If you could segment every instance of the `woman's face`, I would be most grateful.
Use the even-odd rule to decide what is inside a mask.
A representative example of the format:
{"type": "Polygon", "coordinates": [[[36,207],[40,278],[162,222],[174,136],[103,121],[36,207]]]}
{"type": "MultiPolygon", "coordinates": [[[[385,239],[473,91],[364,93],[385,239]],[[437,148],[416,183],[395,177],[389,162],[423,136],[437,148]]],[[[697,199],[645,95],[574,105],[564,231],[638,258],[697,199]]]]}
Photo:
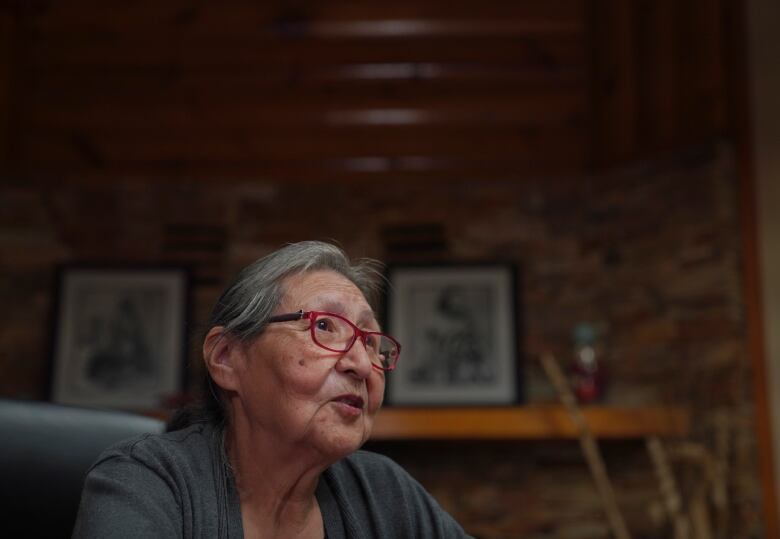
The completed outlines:
{"type": "MultiPolygon", "coordinates": [[[[360,338],[349,351],[340,353],[324,350],[312,341],[309,320],[269,324],[262,334],[247,346],[240,384],[239,395],[251,429],[260,432],[276,444],[287,444],[290,450],[313,449],[327,459],[338,459],[358,449],[369,437],[375,415],[382,403],[385,383],[383,371],[373,368],[360,338]]],[[[283,283],[285,294],[274,314],[280,314],[311,310],[332,312],[343,316],[362,329],[378,331],[379,327],[363,294],[350,280],[333,271],[319,270],[290,276],[283,283]]]]}

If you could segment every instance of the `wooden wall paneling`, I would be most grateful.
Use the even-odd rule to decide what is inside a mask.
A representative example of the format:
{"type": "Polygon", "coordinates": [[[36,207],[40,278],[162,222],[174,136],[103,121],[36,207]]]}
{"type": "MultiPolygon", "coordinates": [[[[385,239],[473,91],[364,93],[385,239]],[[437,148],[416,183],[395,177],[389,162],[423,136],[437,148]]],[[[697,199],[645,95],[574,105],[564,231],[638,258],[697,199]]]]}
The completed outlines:
{"type": "Polygon", "coordinates": [[[764,538],[780,538],[780,518],[778,514],[778,497],[776,481],[776,463],[774,459],[772,426],[770,412],[767,358],[765,347],[764,321],[758,238],[758,219],[756,203],[756,178],[754,146],[751,116],[752,106],[748,65],[747,24],[746,6],[744,2],[725,0],[723,4],[724,60],[728,77],[725,82],[727,88],[726,97],[728,123],[736,143],[742,254],[741,265],[746,325],[745,345],[752,375],[752,382],[758,475],[761,487],[764,531],[764,538]]]}
{"type": "Polygon", "coordinates": [[[722,0],[692,0],[678,3],[680,18],[680,44],[678,70],[679,113],[681,120],[679,127],[680,135],[684,140],[701,141],[714,136],[725,135],[725,98],[724,47],[722,26],[724,22],[723,4],[722,0]]]}
{"type": "Polygon", "coordinates": [[[773,458],[772,430],[769,403],[764,333],[763,303],[761,299],[761,274],[758,261],[757,216],[755,202],[756,193],[753,166],[744,162],[752,158],[751,151],[748,147],[743,147],[740,166],[741,186],[740,193],[742,221],[742,240],[744,252],[743,269],[745,276],[743,284],[746,298],[747,340],[750,365],[753,377],[754,409],[756,428],[756,444],[761,491],[765,537],[780,537],[780,524],[777,507],[778,499],[775,484],[775,463],[773,458]]]}
{"type": "Polygon", "coordinates": [[[434,97],[412,95],[391,97],[373,96],[339,98],[335,97],[282,98],[265,101],[259,100],[236,103],[226,98],[205,103],[195,99],[174,103],[136,104],[119,104],[98,99],[66,107],[40,103],[30,114],[31,125],[47,129],[70,127],[76,129],[103,128],[124,129],[175,127],[190,129],[200,126],[230,129],[252,127],[256,128],[271,127],[279,129],[360,126],[425,125],[490,127],[513,126],[519,129],[526,127],[563,126],[583,121],[588,105],[586,94],[575,89],[511,95],[485,93],[434,97]]]}
{"type": "Polygon", "coordinates": [[[89,165],[53,162],[39,163],[33,168],[27,168],[25,178],[42,185],[64,182],[105,184],[111,178],[141,178],[160,182],[179,179],[210,181],[293,181],[297,183],[338,182],[443,182],[496,180],[517,182],[532,178],[569,178],[581,173],[584,166],[575,160],[561,159],[554,163],[544,162],[529,158],[469,159],[456,157],[414,156],[391,157],[353,156],[323,160],[303,159],[292,162],[286,161],[257,162],[213,161],[194,162],[168,156],[157,161],[108,163],[94,158],[89,165]]]}
{"type": "Polygon", "coordinates": [[[301,159],[295,161],[191,162],[166,156],[163,161],[107,163],[96,160],[89,167],[82,163],[75,165],[70,161],[36,163],[34,167],[26,167],[23,176],[26,182],[41,185],[54,185],[63,182],[88,185],[99,185],[118,179],[132,180],[141,178],[145,180],[162,182],[180,180],[259,182],[269,181],[292,182],[300,184],[330,182],[352,183],[407,182],[422,182],[444,184],[455,182],[480,182],[484,180],[512,182],[529,181],[539,178],[552,178],[568,185],[584,170],[584,165],[574,160],[561,158],[554,163],[522,158],[504,157],[500,159],[466,159],[457,157],[413,156],[390,157],[354,156],[323,160],[301,159]]]}
{"type": "Polygon", "coordinates": [[[13,146],[13,136],[14,124],[12,119],[13,115],[13,106],[12,91],[14,80],[16,22],[15,17],[11,12],[0,9],[0,164],[4,168],[10,165],[14,151],[13,146]]]}
{"type": "Polygon", "coordinates": [[[726,124],[724,119],[725,79],[723,64],[723,9],[720,1],[696,0],[689,2],[676,2],[672,0],[593,0],[591,7],[589,40],[592,52],[591,67],[592,74],[594,163],[604,166],[632,159],[649,158],[672,149],[709,141],[726,135],[726,124]]]}
{"type": "Polygon", "coordinates": [[[765,351],[764,321],[759,258],[755,180],[755,171],[752,162],[753,157],[752,138],[747,132],[741,135],[739,154],[741,233],[743,250],[742,269],[744,276],[743,288],[746,302],[746,312],[747,350],[753,382],[754,415],[756,436],[757,464],[762,492],[762,503],[765,538],[780,538],[780,519],[778,519],[778,501],[775,480],[775,463],[773,457],[773,439],[770,412],[767,358],[765,351]]]}
{"type": "Polygon", "coordinates": [[[281,4],[259,5],[238,0],[204,7],[188,0],[162,4],[148,1],[108,6],[92,0],[83,0],[67,7],[55,2],[25,14],[29,37],[24,128],[20,136],[26,166],[40,171],[57,163],[148,168],[155,162],[190,169],[206,161],[260,173],[270,153],[315,163],[330,158],[343,170],[388,170],[416,163],[420,170],[449,169],[442,164],[473,160],[467,153],[484,147],[484,157],[522,169],[525,152],[538,147],[533,167],[544,172],[544,161],[551,161],[549,174],[561,173],[548,137],[557,128],[572,171],[619,162],[680,143],[711,137],[718,124],[718,16],[705,8],[706,0],[695,0],[697,9],[678,6],[671,0],[578,0],[506,2],[403,2],[387,5],[332,1],[293,9],[281,4]],[[579,129],[588,158],[569,150],[567,143],[579,129]],[[451,148],[435,131],[446,126],[454,130],[451,148]],[[374,158],[397,158],[392,166],[364,160],[374,158]],[[328,142],[317,146],[311,134],[328,142]]]}
{"type": "Polygon", "coordinates": [[[180,65],[136,67],[119,67],[115,64],[105,65],[46,68],[38,66],[35,73],[41,83],[32,89],[34,98],[50,104],[67,105],[84,102],[89,96],[98,95],[119,103],[171,103],[185,95],[207,100],[228,96],[238,101],[315,96],[359,96],[371,93],[390,98],[400,94],[426,96],[451,95],[455,92],[467,95],[489,92],[501,95],[583,88],[588,80],[584,60],[576,59],[561,61],[547,57],[546,50],[540,50],[538,60],[465,60],[456,57],[445,61],[432,60],[426,55],[417,60],[340,59],[320,62],[317,66],[272,64],[228,67],[195,66],[187,67],[180,65]]]}
{"type": "Polygon", "coordinates": [[[490,175],[534,170],[555,173],[582,170],[589,114],[583,1],[564,0],[556,2],[485,3],[476,8],[468,2],[404,3],[382,6],[337,2],[306,7],[294,13],[286,9],[235,2],[202,9],[184,2],[143,10],[143,4],[123,5],[121,17],[113,10],[83,1],[81,9],[63,11],[54,4],[31,23],[36,29],[29,75],[35,80],[24,141],[27,166],[41,170],[55,166],[132,170],[159,166],[181,170],[223,166],[251,174],[274,175],[288,163],[293,174],[312,174],[318,167],[350,173],[449,171],[458,167],[490,175]],[[382,31],[366,32],[363,23],[390,25],[382,31]]]}
{"type": "Polygon", "coordinates": [[[122,35],[95,35],[88,32],[73,33],[59,33],[55,31],[36,31],[30,54],[36,64],[47,70],[104,67],[109,64],[119,69],[162,68],[174,65],[188,69],[196,68],[226,71],[237,68],[261,72],[271,66],[315,68],[323,64],[356,64],[378,62],[488,63],[525,64],[549,67],[553,64],[576,64],[586,54],[579,41],[586,28],[578,28],[566,33],[530,35],[521,32],[515,35],[488,34],[483,36],[443,36],[419,35],[402,38],[350,37],[326,39],[308,35],[292,38],[271,35],[231,33],[215,36],[200,36],[181,31],[158,33],[133,33],[122,35]]]}
{"type": "Polygon", "coordinates": [[[635,2],[624,0],[595,0],[591,3],[589,40],[591,53],[592,124],[593,134],[591,141],[592,163],[598,167],[628,160],[637,155],[639,138],[637,91],[637,72],[635,38],[635,2]]]}
{"type": "MultiPolygon", "coordinates": [[[[67,160],[67,152],[59,151],[56,146],[75,147],[83,143],[90,144],[103,155],[105,161],[145,161],[159,159],[169,155],[196,162],[213,161],[235,162],[307,159],[323,159],[356,156],[394,157],[424,155],[447,157],[498,159],[507,156],[518,158],[532,158],[541,163],[564,157],[571,159],[584,153],[578,149],[584,139],[580,129],[542,128],[525,132],[514,130],[499,134],[495,130],[429,129],[386,128],[379,130],[365,130],[365,137],[341,136],[339,132],[320,130],[312,134],[291,131],[225,130],[212,137],[204,136],[200,130],[189,133],[185,130],[155,132],[151,129],[118,132],[104,131],[91,131],[87,137],[55,132],[28,142],[31,160],[36,155],[67,160]],[[491,138],[491,145],[478,145],[480,132],[491,138]]],[[[347,130],[351,135],[358,130],[347,130]]]]}
{"type": "Polygon", "coordinates": [[[669,149],[677,141],[679,115],[677,65],[680,52],[678,37],[680,30],[677,9],[679,3],[675,0],[637,0],[636,21],[639,48],[638,52],[640,68],[637,72],[637,87],[641,102],[640,109],[640,143],[645,151],[655,151],[669,149]]]}
{"type": "Polygon", "coordinates": [[[204,4],[186,0],[166,3],[147,1],[120,4],[106,4],[92,0],[62,4],[53,3],[36,18],[36,28],[45,31],[80,33],[87,31],[102,35],[117,35],[143,28],[150,34],[184,28],[193,33],[201,35],[250,34],[266,34],[295,38],[305,35],[325,37],[408,37],[416,35],[489,35],[527,33],[544,34],[568,32],[582,25],[580,14],[584,0],[528,0],[521,2],[505,2],[490,0],[484,2],[444,1],[413,2],[409,0],[382,4],[354,2],[324,2],[295,6],[283,3],[260,4],[238,1],[204,4]]]}
{"type": "Polygon", "coordinates": [[[271,156],[297,158],[303,156],[324,157],[346,151],[367,155],[465,154],[484,152],[485,157],[516,154],[532,146],[538,158],[554,159],[560,150],[570,150],[565,143],[574,137],[582,143],[586,101],[584,96],[563,93],[514,98],[473,100],[464,98],[419,100],[406,103],[397,99],[345,102],[328,107],[327,103],[307,102],[307,106],[298,106],[295,100],[276,101],[265,105],[180,105],[168,107],[120,107],[91,103],[78,108],[40,107],[33,112],[30,123],[35,134],[26,141],[30,160],[47,160],[57,144],[73,145],[74,141],[89,140],[96,147],[112,146],[120,150],[123,142],[130,148],[154,153],[176,148],[178,157],[198,160],[215,153],[225,159],[266,159],[271,156]],[[492,145],[476,145],[485,136],[492,138],[492,145]],[[555,136],[560,137],[561,148],[556,148],[555,136]]]}

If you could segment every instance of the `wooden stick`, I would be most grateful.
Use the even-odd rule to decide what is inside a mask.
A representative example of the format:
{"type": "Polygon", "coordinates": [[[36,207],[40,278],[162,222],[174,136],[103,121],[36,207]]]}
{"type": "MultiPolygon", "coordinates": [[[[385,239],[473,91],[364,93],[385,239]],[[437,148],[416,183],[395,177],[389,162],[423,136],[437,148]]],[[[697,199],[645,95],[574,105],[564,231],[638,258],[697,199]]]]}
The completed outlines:
{"type": "Polygon", "coordinates": [[[689,512],[693,531],[695,539],[713,539],[714,536],[712,530],[710,513],[708,508],[707,495],[707,489],[705,485],[703,488],[697,488],[694,494],[690,497],[689,508],[689,512]]]}
{"type": "Polygon", "coordinates": [[[690,536],[690,524],[688,519],[682,510],[682,499],[678,488],[665,451],[660,441],[657,437],[651,437],[646,440],[646,445],[652,461],[659,483],[661,492],[667,512],[673,524],[674,529],[675,539],[688,539],[690,536]]]}
{"type": "Polygon", "coordinates": [[[729,495],[728,491],[729,461],[732,452],[731,443],[731,419],[727,411],[716,415],[715,424],[715,466],[712,495],[712,499],[716,514],[716,522],[715,527],[718,532],[718,537],[725,537],[729,526],[729,495]]]}
{"type": "Polygon", "coordinates": [[[617,504],[613,487],[594,437],[580,409],[573,393],[555,358],[549,354],[544,354],[541,359],[542,365],[546,374],[556,389],[560,399],[564,405],[577,429],[581,447],[602,502],[609,524],[616,539],[631,539],[624,519],[617,504]]]}
{"type": "Polygon", "coordinates": [[[708,500],[709,491],[715,492],[719,479],[719,465],[716,459],[702,443],[684,442],[670,446],[665,450],[669,460],[684,461],[688,466],[695,465],[694,469],[699,480],[693,490],[688,496],[688,511],[691,533],[693,539],[714,539],[715,535],[713,529],[712,520],[708,500]]]}

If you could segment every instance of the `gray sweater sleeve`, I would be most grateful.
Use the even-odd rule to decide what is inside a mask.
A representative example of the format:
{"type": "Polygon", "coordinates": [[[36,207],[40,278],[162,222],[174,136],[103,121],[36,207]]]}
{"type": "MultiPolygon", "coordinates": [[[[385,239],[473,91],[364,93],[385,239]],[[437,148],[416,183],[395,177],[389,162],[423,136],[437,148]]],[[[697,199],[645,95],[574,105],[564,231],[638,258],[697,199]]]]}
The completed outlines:
{"type": "Polygon", "coordinates": [[[73,534],[73,538],[171,538],[183,536],[181,513],[174,493],[163,477],[150,468],[129,456],[116,455],[103,459],[92,468],[86,479],[77,520],[73,534]]]}
{"type": "Polygon", "coordinates": [[[160,436],[146,436],[120,443],[106,451],[93,466],[86,478],[73,537],[78,539],[87,538],[232,538],[241,536],[240,510],[236,509],[239,518],[230,527],[227,508],[228,496],[219,466],[211,456],[212,449],[208,441],[209,436],[194,428],[160,436]]]}

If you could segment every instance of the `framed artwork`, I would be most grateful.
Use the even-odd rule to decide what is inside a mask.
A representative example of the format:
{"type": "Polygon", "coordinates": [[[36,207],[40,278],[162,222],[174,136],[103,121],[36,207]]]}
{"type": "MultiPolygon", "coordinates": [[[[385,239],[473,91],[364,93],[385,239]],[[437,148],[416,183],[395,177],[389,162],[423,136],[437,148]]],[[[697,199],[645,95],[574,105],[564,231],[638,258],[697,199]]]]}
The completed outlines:
{"type": "Polygon", "coordinates": [[[519,366],[519,328],[516,305],[516,268],[509,264],[388,266],[387,274],[389,286],[386,308],[388,332],[398,339],[403,348],[397,368],[388,376],[387,397],[389,403],[395,405],[497,405],[521,402],[521,370],[519,366]]]}
{"type": "Polygon", "coordinates": [[[183,268],[164,267],[148,268],[130,268],[70,266],[60,268],[54,320],[51,396],[53,401],[73,405],[130,409],[150,409],[160,407],[167,399],[182,391],[188,291],[188,274],[183,268]]]}

